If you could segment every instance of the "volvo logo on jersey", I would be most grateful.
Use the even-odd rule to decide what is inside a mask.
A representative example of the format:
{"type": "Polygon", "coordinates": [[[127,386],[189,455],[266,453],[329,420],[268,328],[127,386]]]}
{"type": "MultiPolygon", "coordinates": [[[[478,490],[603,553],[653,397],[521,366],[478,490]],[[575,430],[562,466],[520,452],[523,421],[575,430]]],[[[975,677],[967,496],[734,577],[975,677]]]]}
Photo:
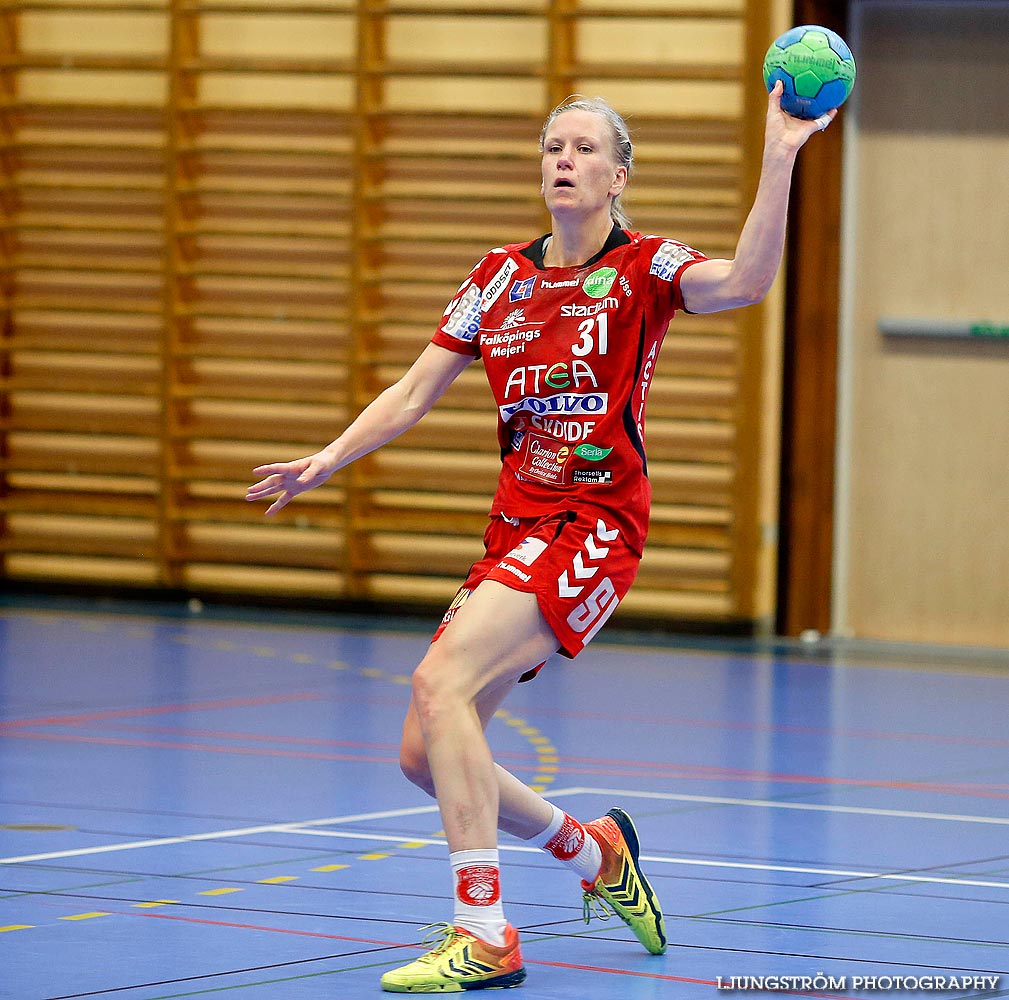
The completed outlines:
{"type": "Polygon", "coordinates": [[[528,411],[540,416],[573,416],[596,415],[606,413],[608,408],[608,392],[596,393],[560,393],[544,397],[525,397],[517,401],[500,406],[499,411],[502,422],[507,423],[517,412],[528,411]]]}

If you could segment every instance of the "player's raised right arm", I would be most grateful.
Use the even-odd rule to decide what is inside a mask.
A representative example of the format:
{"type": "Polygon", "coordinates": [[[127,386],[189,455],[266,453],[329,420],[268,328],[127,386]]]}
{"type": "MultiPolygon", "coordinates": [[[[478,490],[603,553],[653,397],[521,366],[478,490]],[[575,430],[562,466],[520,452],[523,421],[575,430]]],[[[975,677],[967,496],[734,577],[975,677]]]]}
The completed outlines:
{"type": "Polygon", "coordinates": [[[327,481],[334,472],[376,449],[409,429],[421,419],[473,359],[470,355],[457,353],[430,343],[403,377],[376,397],[346,429],[339,437],[317,453],[293,461],[262,465],[252,471],[263,479],[247,488],[246,501],[277,497],[265,513],[271,516],[288,504],[294,497],[327,481]]]}

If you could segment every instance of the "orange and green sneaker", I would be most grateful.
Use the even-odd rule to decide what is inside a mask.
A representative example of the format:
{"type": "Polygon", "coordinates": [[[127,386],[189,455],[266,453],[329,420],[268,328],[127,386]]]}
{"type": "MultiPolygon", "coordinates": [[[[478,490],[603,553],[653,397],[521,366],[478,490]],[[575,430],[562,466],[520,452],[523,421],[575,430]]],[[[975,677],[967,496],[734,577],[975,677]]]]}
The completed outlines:
{"type": "Polygon", "coordinates": [[[585,824],[585,828],[599,844],[602,852],[602,867],[594,883],[582,881],[585,923],[589,923],[593,915],[608,920],[610,908],[629,927],[647,951],[653,954],[663,954],[667,947],[663,914],[653,888],[638,866],[639,844],[637,833],[631,818],[621,809],[613,808],[603,817],[585,824]]]}
{"type": "Polygon", "coordinates": [[[384,974],[380,984],[384,991],[402,993],[433,993],[518,987],[526,979],[526,971],[523,966],[517,931],[507,924],[505,946],[497,947],[483,941],[464,929],[445,923],[437,923],[424,928],[427,932],[421,944],[435,946],[415,961],[384,974]]]}

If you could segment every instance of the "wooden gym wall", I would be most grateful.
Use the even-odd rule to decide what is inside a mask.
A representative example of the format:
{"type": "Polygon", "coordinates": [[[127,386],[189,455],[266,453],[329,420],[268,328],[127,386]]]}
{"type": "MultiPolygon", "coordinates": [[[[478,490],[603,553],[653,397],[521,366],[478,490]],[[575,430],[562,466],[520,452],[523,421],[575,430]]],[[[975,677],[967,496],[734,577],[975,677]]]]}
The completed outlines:
{"type": "MultiPolygon", "coordinates": [[[[677,237],[713,255],[730,254],[756,185],[765,99],[758,66],[770,38],[785,25],[777,8],[754,0],[10,0],[3,9],[0,66],[2,169],[2,554],[7,580],[312,598],[444,603],[477,553],[498,464],[491,401],[478,365],[468,371],[420,426],[268,521],[242,499],[253,465],[306,454],[327,442],[420,352],[455,287],[487,248],[544,231],[535,140],[545,111],[571,92],[601,93],[630,116],[640,157],[627,204],[636,228],[677,237]]],[[[759,621],[773,613],[779,307],[774,303],[728,315],[676,318],[650,395],[648,443],[655,501],[650,548],[623,615],[706,621],[759,621]]]]}

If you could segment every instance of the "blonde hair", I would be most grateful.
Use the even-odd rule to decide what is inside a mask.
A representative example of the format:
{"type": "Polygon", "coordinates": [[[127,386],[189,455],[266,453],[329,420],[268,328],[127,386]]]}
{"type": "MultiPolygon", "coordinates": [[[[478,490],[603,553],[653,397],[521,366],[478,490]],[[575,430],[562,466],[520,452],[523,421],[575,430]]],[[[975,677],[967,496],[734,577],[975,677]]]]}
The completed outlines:
{"type": "MultiPolygon", "coordinates": [[[[600,97],[588,98],[581,95],[571,95],[552,110],[544,122],[539,139],[539,150],[543,152],[547,132],[556,118],[565,112],[575,110],[588,112],[601,116],[609,126],[613,143],[613,148],[617,165],[625,167],[629,178],[633,165],[633,148],[626,121],[609,103],[600,97]]],[[[622,195],[616,195],[611,202],[610,213],[612,219],[619,227],[626,228],[630,227],[630,219],[624,211],[621,203],[622,195]]]]}

